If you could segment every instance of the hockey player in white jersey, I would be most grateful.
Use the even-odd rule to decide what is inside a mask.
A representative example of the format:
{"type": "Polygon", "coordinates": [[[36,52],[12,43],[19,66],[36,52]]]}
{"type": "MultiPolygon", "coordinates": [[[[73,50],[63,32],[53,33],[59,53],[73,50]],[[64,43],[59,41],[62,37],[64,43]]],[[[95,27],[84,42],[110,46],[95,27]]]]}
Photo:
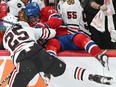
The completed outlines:
{"type": "Polygon", "coordinates": [[[35,2],[39,5],[40,9],[41,10],[44,6],[45,8],[45,5],[43,1],[41,0],[11,0],[7,2],[7,4],[9,8],[9,13],[19,17],[20,19],[19,20],[28,22],[26,21],[28,21],[25,15],[24,10],[25,7],[28,3],[35,2]]]}
{"type": "Polygon", "coordinates": [[[33,77],[38,73],[42,71],[46,73],[50,73],[51,74],[55,77],[63,75],[67,77],[67,78],[71,78],[79,80],[79,79],[84,80],[94,81],[98,83],[109,85],[111,85],[110,81],[114,78],[110,77],[107,77],[99,75],[93,74],[89,72],[85,69],[78,67],[74,67],[67,65],[62,61],[46,52],[37,42],[37,40],[42,39],[47,39],[51,38],[55,36],[55,30],[48,28],[35,28],[37,29],[28,26],[25,22],[17,22],[17,18],[10,14],[7,15],[7,16],[3,18],[3,22],[6,27],[6,30],[3,39],[3,44],[4,48],[8,50],[10,52],[11,58],[16,68],[13,70],[11,76],[9,80],[9,87],[27,87],[28,84],[33,77]]]}
{"type": "MultiPolygon", "coordinates": [[[[28,46],[33,46],[35,42],[36,43],[37,43],[36,41],[40,39],[47,39],[51,38],[55,36],[56,32],[55,30],[50,28],[46,28],[42,29],[43,28],[38,29],[32,28],[34,27],[29,27],[28,23],[21,21],[17,22],[18,20],[19,19],[11,14],[7,14],[7,16],[2,19],[4,19],[3,22],[7,30],[6,30],[4,34],[3,41],[4,48],[6,48],[9,52],[10,50],[11,56],[16,55],[16,52],[20,52],[20,51],[25,49],[28,48],[30,47],[28,46]],[[24,30],[23,28],[24,26],[24,30]],[[13,22],[10,22],[11,21],[13,22]]],[[[16,63],[17,59],[16,60],[14,56],[14,61],[13,59],[14,64],[16,63]]],[[[29,51],[29,49],[26,50],[29,51]]]]}
{"type": "Polygon", "coordinates": [[[79,1],[80,0],[63,0],[59,1],[57,8],[60,13],[61,14],[65,25],[67,25],[69,32],[71,31],[72,34],[72,31],[76,32],[74,31],[78,32],[78,30],[82,31],[83,31],[88,34],[90,35],[90,33],[88,29],[87,30],[87,25],[86,14],[85,16],[84,11],[79,1]],[[77,29],[77,30],[75,29],[76,27],[77,29]],[[70,28],[71,27],[73,28],[70,28]]]}

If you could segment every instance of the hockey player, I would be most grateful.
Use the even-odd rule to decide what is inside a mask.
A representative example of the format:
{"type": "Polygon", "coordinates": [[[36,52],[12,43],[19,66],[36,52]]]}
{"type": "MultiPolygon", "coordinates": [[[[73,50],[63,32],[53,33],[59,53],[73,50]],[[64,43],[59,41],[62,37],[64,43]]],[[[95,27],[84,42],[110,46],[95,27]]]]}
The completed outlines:
{"type": "MultiPolygon", "coordinates": [[[[38,6],[39,4],[40,10],[44,7],[46,6],[44,5],[43,1],[39,0],[11,0],[7,2],[7,4],[2,0],[0,4],[0,18],[1,18],[7,14],[8,13],[13,14],[15,16],[19,17],[19,20],[22,21],[28,22],[28,20],[25,15],[24,10],[25,6],[29,3],[33,2],[37,2],[38,6]],[[9,12],[8,10],[9,7],[9,12]]],[[[1,32],[0,38],[2,39],[2,37],[4,33],[5,32],[1,32]]],[[[4,29],[4,26],[3,27],[4,29]]]]}
{"type": "Polygon", "coordinates": [[[94,81],[102,84],[111,85],[110,81],[114,78],[110,77],[107,77],[90,73],[86,70],[82,68],[78,67],[72,67],[72,68],[68,65],[67,65],[62,61],[46,52],[41,46],[37,44],[37,40],[40,39],[47,39],[53,37],[55,34],[55,30],[48,28],[41,28],[37,29],[27,26],[25,23],[17,22],[17,18],[10,14],[7,15],[7,16],[3,18],[4,25],[6,26],[6,30],[3,39],[3,44],[4,48],[8,50],[10,52],[11,56],[11,58],[16,68],[13,71],[9,81],[9,87],[27,87],[27,86],[29,82],[35,75],[41,71],[46,72],[51,74],[55,77],[64,75],[64,76],[75,79],[80,80],[85,80],[94,81]]]}
{"type": "Polygon", "coordinates": [[[54,8],[55,9],[57,9],[57,5],[59,1],[60,0],[43,0],[46,6],[50,6],[54,8]]]}
{"type": "MultiPolygon", "coordinates": [[[[37,4],[35,3],[30,3],[26,6],[25,11],[26,15],[30,21],[31,23],[31,25],[36,25],[32,27],[38,27],[40,26],[45,27],[56,28],[58,29],[56,29],[58,37],[54,38],[49,40],[46,47],[46,50],[50,53],[57,55],[58,51],[63,50],[77,50],[84,49],[93,56],[97,58],[101,63],[104,67],[107,66],[108,62],[108,56],[106,54],[102,54],[102,52],[100,48],[86,35],[83,33],[79,31],[83,31],[89,34],[87,30],[84,28],[84,24],[81,18],[82,13],[80,12],[76,12],[79,10],[69,11],[63,16],[61,17],[66,17],[68,18],[65,18],[64,23],[68,25],[68,31],[66,27],[65,28],[63,27],[58,28],[60,26],[62,20],[60,16],[54,9],[52,10],[45,9],[48,8],[53,9],[49,7],[46,7],[41,10],[41,11],[37,9],[39,8],[37,4]],[[70,12],[74,12],[75,13],[70,13],[70,12]],[[68,17],[67,17],[67,14],[69,14],[68,17]],[[39,23],[37,22],[40,21],[39,23]],[[41,17],[41,21],[40,19],[41,17]],[[73,21],[74,19],[74,23],[73,21]],[[57,24],[56,22],[57,20],[57,24]],[[78,13],[80,14],[77,14],[78,13]],[[73,18],[70,18],[71,17],[73,18]],[[69,23],[70,22],[72,23],[69,23]],[[75,24],[72,24],[73,23],[75,24]],[[54,44],[55,43],[57,44],[54,44]]],[[[79,3],[77,2],[73,3],[73,5],[72,4],[68,5],[66,1],[67,6],[65,4],[63,5],[67,7],[66,9],[66,11],[68,7],[69,5],[69,9],[76,3],[79,3]]],[[[62,12],[67,12],[63,10],[62,12]]]]}
{"type": "Polygon", "coordinates": [[[60,1],[59,2],[57,8],[59,13],[63,16],[62,17],[64,24],[68,26],[69,28],[68,30],[71,32],[78,32],[78,30],[81,31],[83,31],[88,34],[91,35],[89,31],[87,26],[88,26],[86,18],[86,16],[82,7],[79,1],[80,0],[62,0],[60,1]],[[74,30],[73,28],[69,29],[71,28],[69,27],[74,27],[74,30]]]}
{"type": "Polygon", "coordinates": [[[38,4],[34,2],[33,2],[31,3],[30,3],[26,6],[25,11],[25,13],[29,21],[30,26],[33,27],[39,27],[39,26],[43,27],[47,27],[54,28],[54,29],[59,27],[62,23],[61,15],[54,9],[52,7],[48,6],[45,7],[40,10],[40,8],[38,4]]]}
{"type": "Polygon", "coordinates": [[[105,67],[109,66],[108,65],[108,56],[106,54],[102,53],[102,50],[94,43],[95,42],[91,40],[89,36],[84,33],[88,33],[89,34],[88,30],[85,29],[85,25],[83,21],[85,21],[85,19],[82,19],[84,15],[81,13],[83,13],[82,8],[78,0],[66,0],[62,5],[60,13],[61,13],[64,23],[68,26],[64,27],[61,27],[56,30],[57,31],[57,35],[56,37],[49,40],[46,46],[46,50],[52,55],[58,55],[56,54],[60,51],[67,50],[77,50],[84,49],[90,54],[100,61],[101,64],[105,67]]]}
{"type": "Polygon", "coordinates": [[[40,0],[11,0],[7,2],[7,4],[9,8],[9,13],[19,17],[19,20],[24,21],[28,22],[26,21],[28,21],[26,17],[25,16],[24,9],[27,4],[32,2],[36,2],[40,7],[40,11],[44,6],[45,8],[44,2],[40,0]]]}

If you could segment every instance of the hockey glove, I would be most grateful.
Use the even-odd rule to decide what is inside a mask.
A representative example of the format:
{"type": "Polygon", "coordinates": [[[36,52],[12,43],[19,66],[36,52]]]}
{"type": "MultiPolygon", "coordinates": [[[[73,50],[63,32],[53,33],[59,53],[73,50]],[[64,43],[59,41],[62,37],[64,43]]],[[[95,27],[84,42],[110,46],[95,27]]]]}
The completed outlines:
{"type": "Polygon", "coordinates": [[[35,28],[50,28],[48,27],[50,26],[45,23],[40,23],[42,22],[38,23],[35,25],[35,28]]]}

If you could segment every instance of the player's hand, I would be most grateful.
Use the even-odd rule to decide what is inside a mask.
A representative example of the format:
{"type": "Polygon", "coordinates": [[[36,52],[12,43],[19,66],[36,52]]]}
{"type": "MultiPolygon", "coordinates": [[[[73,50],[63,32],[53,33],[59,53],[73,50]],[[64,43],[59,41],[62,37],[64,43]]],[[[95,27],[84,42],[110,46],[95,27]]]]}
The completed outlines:
{"type": "Polygon", "coordinates": [[[107,10],[107,5],[105,4],[100,6],[100,10],[105,11],[107,10]]]}
{"type": "Polygon", "coordinates": [[[42,23],[40,22],[38,23],[33,27],[38,28],[48,28],[49,27],[46,23],[42,23]]]}

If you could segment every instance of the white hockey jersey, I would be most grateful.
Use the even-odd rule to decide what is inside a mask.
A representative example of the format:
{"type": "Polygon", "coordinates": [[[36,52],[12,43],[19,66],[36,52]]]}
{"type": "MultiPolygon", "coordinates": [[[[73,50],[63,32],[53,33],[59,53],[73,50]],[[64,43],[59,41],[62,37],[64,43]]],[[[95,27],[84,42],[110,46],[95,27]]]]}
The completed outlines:
{"type": "Polygon", "coordinates": [[[26,27],[24,24],[24,21],[23,23],[21,22],[18,23],[22,24],[21,23],[24,25],[21,26],[23,27],[17,27],[19,28],[14,27],[13,29],[12,26],[10,30],[10,28],[6,30],[4,35],[3,38],[3,45],[5,49],[9,51],[11,56],[16,55],[13,61],[15,63],[17,62],[15,61],[18,55],[22,50],[27,49],[27,51],[30,46],[33,46],[34,43],[37,43],[37,40],[40,39],[47,39],[51,38],[55,36],[56,32],[55,30],[50,28],[46,28],[42,29],[43,28],[38,28],[26,27]]]}
{"type": "Polygon", "coordinates": [[[72,4],[69,5],[66,0],[65,2],[61,1],[58,3],[58,7],[59,9],[58,10],[62,16],[64,23],[64,24],[69,25],[69,27],[71,26],[72,27],[72,26],[76,28],[71,29],[73,28],[67,28],[69,29],[70,32],[70,30],[76,32],[78,32],[78,29],[83,31],[90,35],[90,34],[89,30],[84,27],[87,26],[87,21],[85,21],[84,17],[85,17],[87,16],[83,13],[83,9],[79,1],[80,0],[75,0],[75,2],[76,3],[72,4]],[[77,31],[76,29],[77,27],[77,31]]]}
{"type": "Polygon", "coordinates": [[[58,12],[62,13],[59,11],[61,11],[62,5],[65,3],[63,2],[65,1],[61,0],[58,2],[57,8],[58,12]]]}
{"type": "MultiPolygon", "coordinates": [[[[23,8],[25,8],[25,7],[24,3],[20,0],[10,0],[10,2],[9,0],[7,4],[8,6],[11,14],[12,14],[16,16],[18,16],[19,11],[23,8]]],[[[45,8],[44,2],[40,0],[31,0],[27,3],[34,2],[38,3],[38,4],[40,8],[40,11],[44,6],[45,8]]]]}

